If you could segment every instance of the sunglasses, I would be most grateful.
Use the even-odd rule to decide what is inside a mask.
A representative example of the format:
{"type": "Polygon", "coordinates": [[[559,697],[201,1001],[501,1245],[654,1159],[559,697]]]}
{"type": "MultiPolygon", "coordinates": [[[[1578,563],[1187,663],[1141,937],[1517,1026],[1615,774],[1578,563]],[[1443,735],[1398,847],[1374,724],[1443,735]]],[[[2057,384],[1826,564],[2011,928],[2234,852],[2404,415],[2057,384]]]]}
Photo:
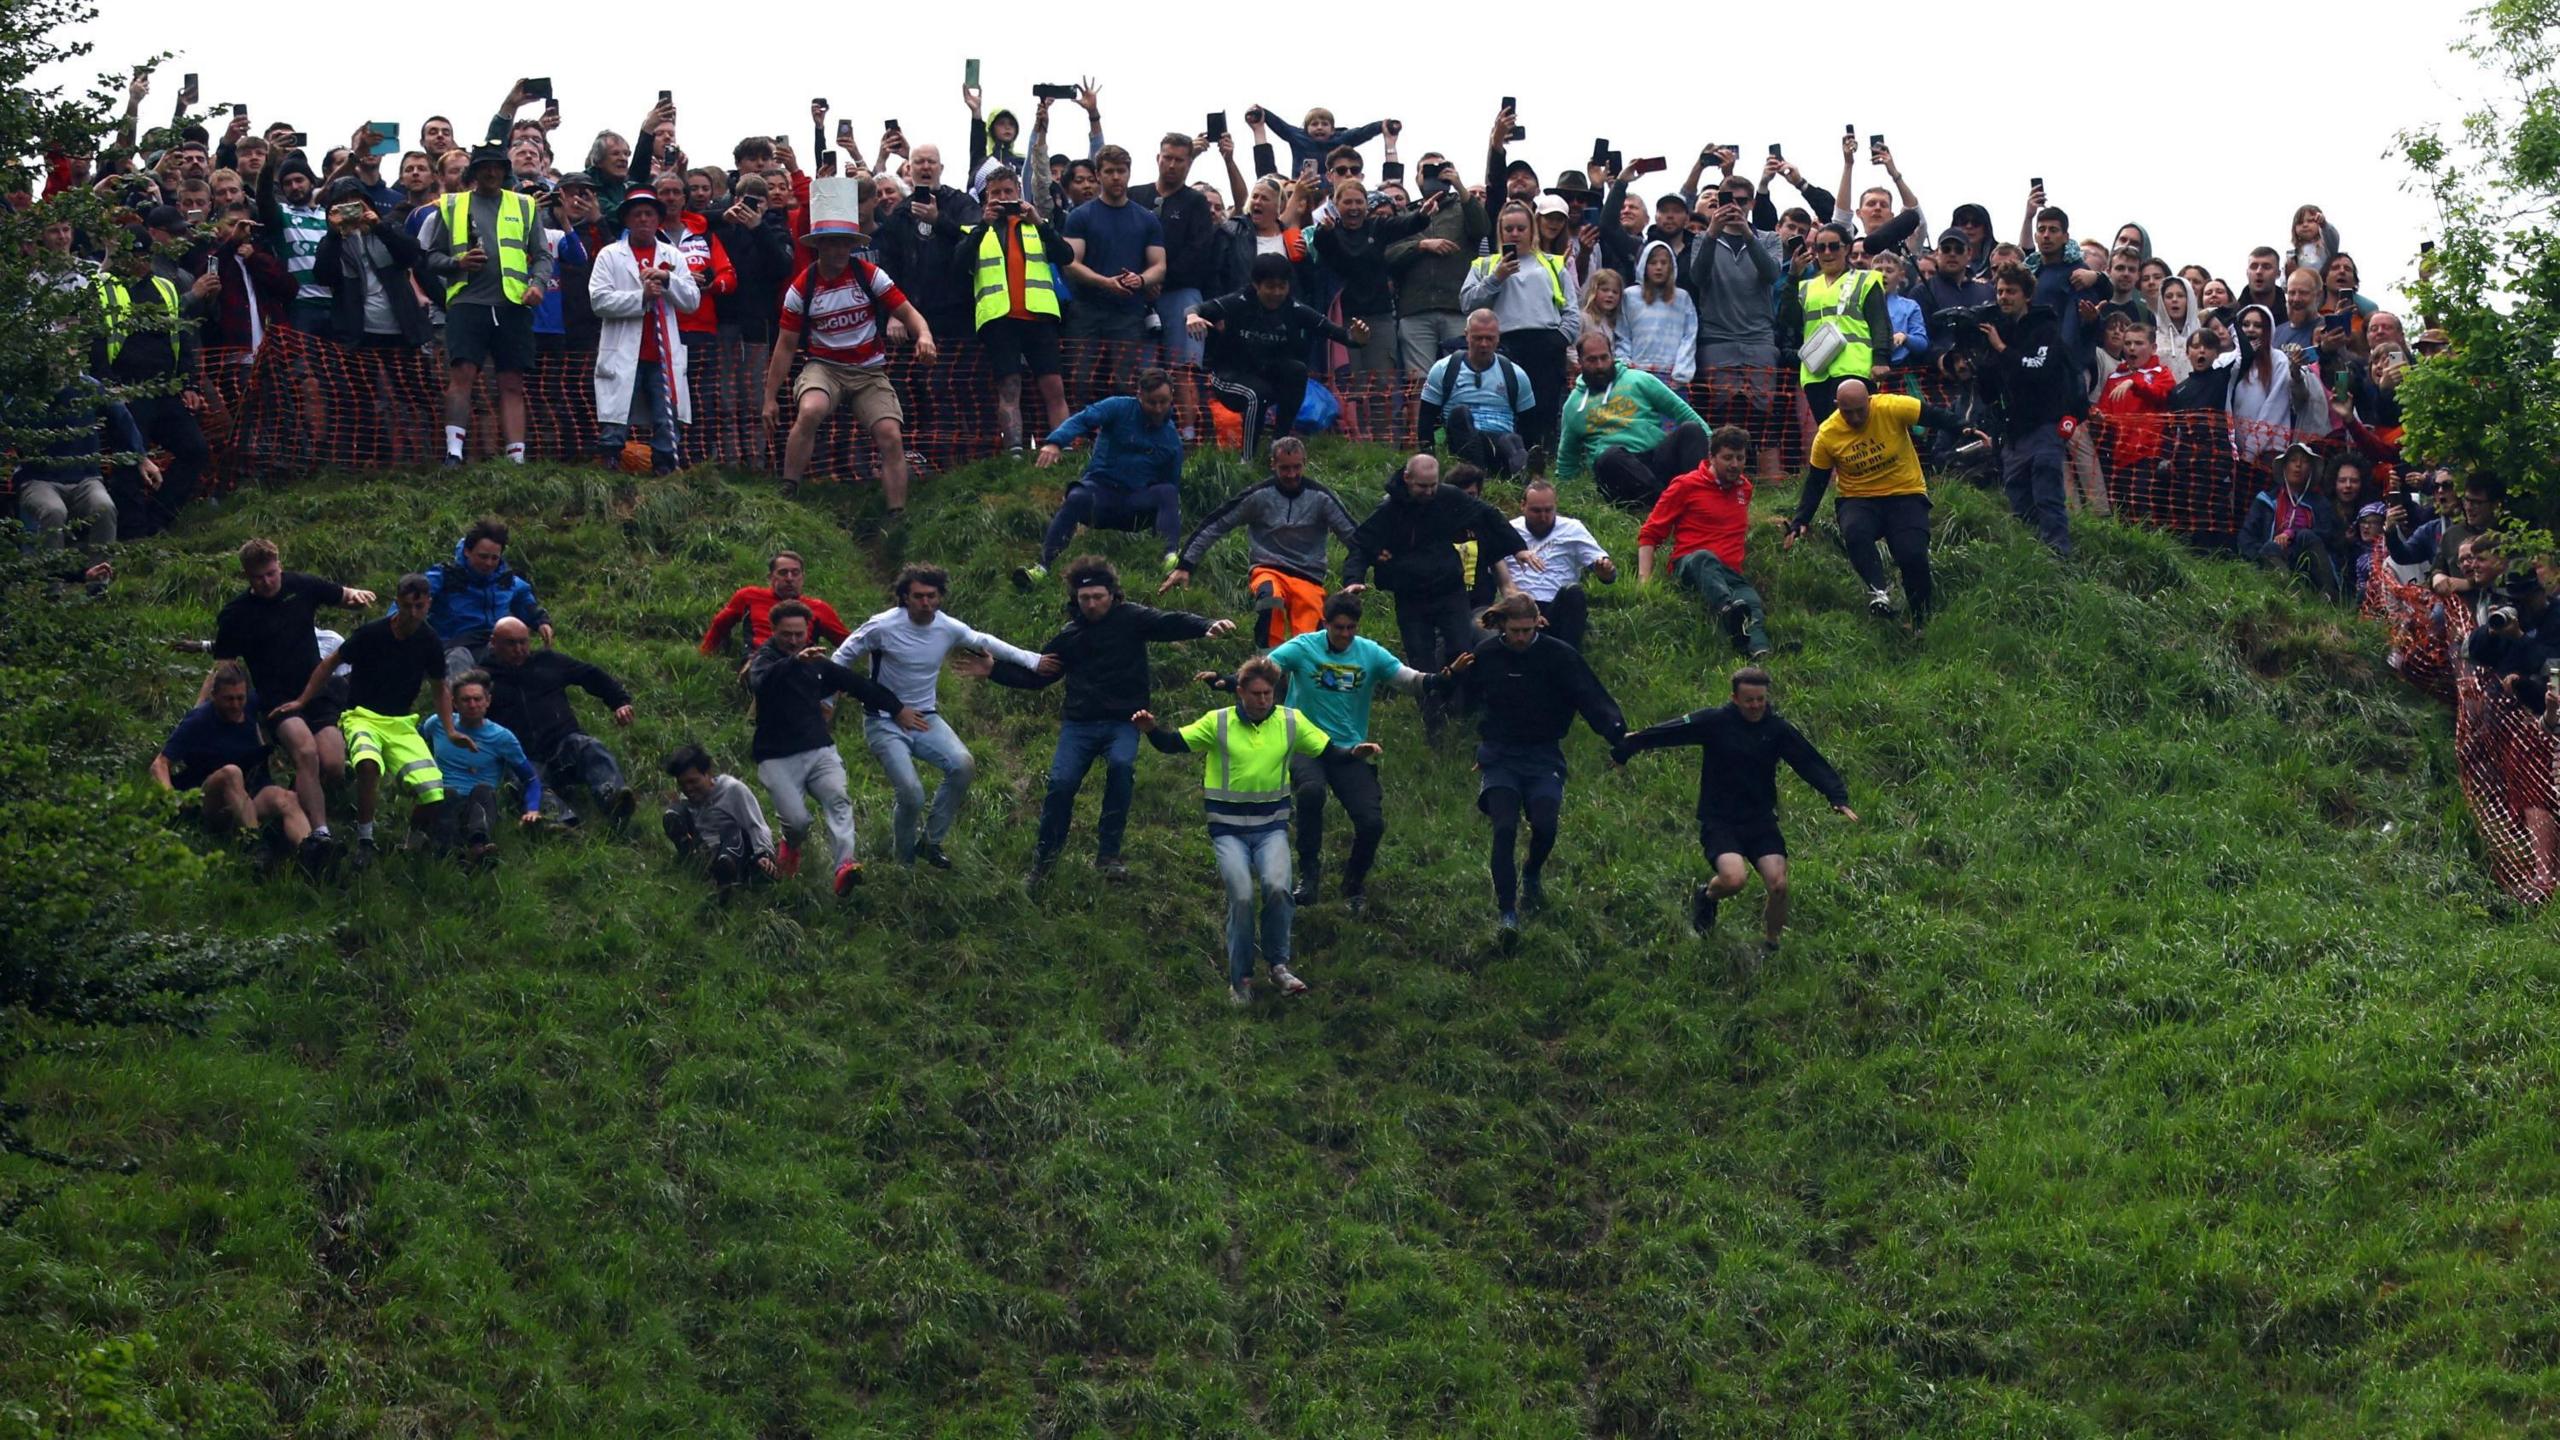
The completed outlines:
{"type": "Polygon", "coordinates": [[[1847,248],[1839,242],[1833,241],[1831,242],[1817,242],[1810,247],[1817,253],[1839,252],[1847,248]]]}
{"type": "Polygon", "coordinates": [[[1331,168],[1331,173],[1338,176],[1355,176],[1360,174],[1361,167],[1355,165],[1337,164],[1331,168]]]}

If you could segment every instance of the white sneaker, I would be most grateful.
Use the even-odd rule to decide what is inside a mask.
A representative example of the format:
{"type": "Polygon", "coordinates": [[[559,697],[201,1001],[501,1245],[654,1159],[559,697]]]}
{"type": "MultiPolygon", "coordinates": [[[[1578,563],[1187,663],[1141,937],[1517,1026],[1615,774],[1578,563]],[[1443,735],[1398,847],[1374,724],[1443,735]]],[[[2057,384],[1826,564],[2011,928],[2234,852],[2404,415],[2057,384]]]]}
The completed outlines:
{"type": "Polygon", "coordinates": [[[1229,992],[1230,1005],[1239,1008],[1249,1006],[1253,999],[1251,982],[1248,980],[1231,984],[1229,992]]]}
{"type": "Polygon", "coordinates": [[[1305,993],[1309,988],[1306,982],[1299,978],[1285,965],[1276,965],[1270,968],[1273,979],[1280,988],[1280,993],[1284,996],[1294,996],[1305,993]]]}

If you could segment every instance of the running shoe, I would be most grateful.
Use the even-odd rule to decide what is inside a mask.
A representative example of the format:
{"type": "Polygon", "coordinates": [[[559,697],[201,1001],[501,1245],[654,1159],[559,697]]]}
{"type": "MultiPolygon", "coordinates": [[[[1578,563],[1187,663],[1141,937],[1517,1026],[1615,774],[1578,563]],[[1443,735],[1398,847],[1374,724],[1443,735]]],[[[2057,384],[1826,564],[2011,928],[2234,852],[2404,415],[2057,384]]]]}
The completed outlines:
{"type": "Polygon", "coordinates": [[[833,892],[840,897],[846,895],[861,881],[863,868],[859,860],[845,860],[835,869],[833,880],[833,892]]]}
{"type": "Polygon", "coordinates": [[[1869,590],[1868,605],[1871,614],[1880,618],[1891,618],[1895,613],[1890,591],[1883,588],[1874,588],[1869,590]]]}
{"type": "Polygon", "coordinates": [[[1280,994],[1285,998],[1305,994],[1310,987],[1285,965],[1275,965],[1271,967],[1271,976],[1279,987],[1280,994]]]}

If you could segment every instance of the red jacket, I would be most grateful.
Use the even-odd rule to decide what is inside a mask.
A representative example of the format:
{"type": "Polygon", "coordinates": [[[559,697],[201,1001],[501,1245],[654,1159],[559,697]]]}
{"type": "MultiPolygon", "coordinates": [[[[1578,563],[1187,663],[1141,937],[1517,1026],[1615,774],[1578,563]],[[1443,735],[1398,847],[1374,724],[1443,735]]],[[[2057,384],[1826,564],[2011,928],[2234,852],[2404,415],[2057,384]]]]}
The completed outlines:
{"type": "Polygon", "coordinates": [[[2148,418],[2163,413],[2176,380],[2156,355],[2150,363],[2137,369],[2129,360],[2119,365],[2103,386],[2096,408],[2098,415],[2105,418],[2113,438],[2113,455],[2116,465],[2147,463],[2157,458],[2161,447],[2161,422],[2148,418]]]}
{"type": "Polygon", "coordinates": [[[715,333],[718,327],[717,297],[735,292],[736,275],[724,248],[710,230],[708,217],[687,210],[678,213],[671,235],[701,293],[701,302],[693,313],[679,315],[680,333],[715,333]]]}
{"type": "Polygon", "coordinates": [[[238,257],[237,248],[216,251],[212,257],[222,280],[215,325],[202,336],[205,346],[246,350],[252,338],[250,299],[254,289],[261,336],[282,324],[295,288],[279,261],[262,246],[251,245],[246,261],[238,257]]]}
{"type": "MultiPolygon", "coordinates": [[[[715,615],[698,648],[704,654],[714,654],[740,619],[747,620],[750,648],[762,647],[771,636],[769,613],[779,600],[768,586],[748,586],[739,588],[715,615]]],[[[822,636],[825,643],[839,644],[851,634],[829,603],[805,594],[797,598],[812,611],[813,644],[822,636]]]]}
{"type": "Polygon", "coordinates": [[[1747,477],[1728,489],[1715,478],[1710,461],[1672,479],[1639,529],[1638,547],[1656,547],[1668,538],[1672,546],[1674,563],[1699,550],[1709,550],[1732,571],[1742,572],[1753,487],[1747,477]]]}

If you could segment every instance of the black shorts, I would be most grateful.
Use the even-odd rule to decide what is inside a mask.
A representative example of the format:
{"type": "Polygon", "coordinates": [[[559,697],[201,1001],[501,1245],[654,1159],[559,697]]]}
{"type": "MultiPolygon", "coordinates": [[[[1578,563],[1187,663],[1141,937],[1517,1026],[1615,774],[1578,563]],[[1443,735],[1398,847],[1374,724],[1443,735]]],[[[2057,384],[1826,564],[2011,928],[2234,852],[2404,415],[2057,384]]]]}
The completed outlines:
{"type": "Polygon", "coordinates": [[[448,306],[444,340],[449,363],[475,366],[501,373],[523,373],[532,369],[536,353],[532,307],[517,304],[487,305],[465,303],[448,306]]]}
{"type": "MultiPolygon", "coordinates": [[[[286,719],[300,719],[315,736],[321,731],[337,725],[344,705],[333,691],[334,687],[324,688],[322,693],[286,719]]],[[[271,709],[261,716],[261,720],[272,734],[277,722],[271,709]]]]}
{"type": "Polygon", "coordinates": [[[994,377],[1003,378],[1028,373],[1037,378],[1061,374],[1060,337],[1061,325],[1054,321],[1002,317],[991,320],[977,331],[978,339],[985,346],[994,377]]]}
{"type": "Polygon", "coordinates": [[[1738,855],[1752,863],[1771,856],[1783,858],[1789,853],[1775,818],[1740,822],[1702,821],[1700,825],[1700,844],[1711,866],[1724,854],[1738,855]]]}

